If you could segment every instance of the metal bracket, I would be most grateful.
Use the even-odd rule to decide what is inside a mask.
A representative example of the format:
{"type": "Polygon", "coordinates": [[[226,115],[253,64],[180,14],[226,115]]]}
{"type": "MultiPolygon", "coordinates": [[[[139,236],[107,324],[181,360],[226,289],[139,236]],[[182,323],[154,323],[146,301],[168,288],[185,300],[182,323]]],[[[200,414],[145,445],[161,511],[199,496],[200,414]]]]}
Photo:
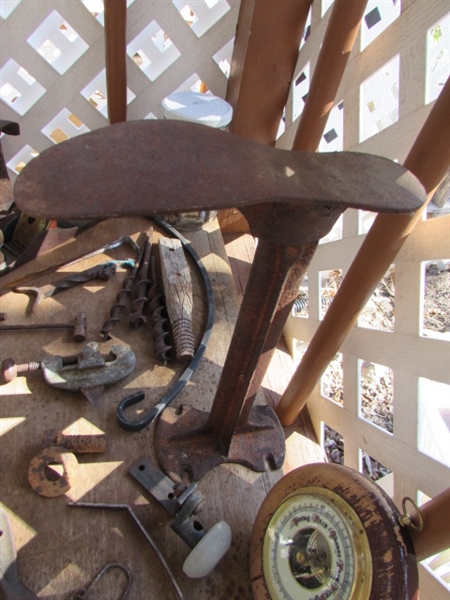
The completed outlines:
{"type": "Polygon", "coordinates": [[[201,511],[205,499],[194,483],[183,489],[183,484],[178,485],[161,471],[147,457],[141,457],[129,470],[130,475],[136,479],[146,491],[162,505],[174,518],[170,526],[177,534],[190,548],[194,548],[202,538],[206,535],[206,531],[198,521],[190,518],[201,511]]]}

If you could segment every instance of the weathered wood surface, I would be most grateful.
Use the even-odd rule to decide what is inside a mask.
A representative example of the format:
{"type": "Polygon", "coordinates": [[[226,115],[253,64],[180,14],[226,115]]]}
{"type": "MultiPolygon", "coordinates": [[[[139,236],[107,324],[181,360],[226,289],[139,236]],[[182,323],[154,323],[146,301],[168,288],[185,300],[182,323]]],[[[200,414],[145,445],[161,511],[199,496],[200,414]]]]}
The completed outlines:
{"type": "MultiPolygon", "coordinates": [[[[112,341],[101,342],[100,330],[127,273],[123,269],[107,283],[93,281],[44,300],[37,310],[32,322],[65,321],[82,308],[87,314],[87,341],[97,341],[101,352],[106,354],[113,344],[129,345],[136,354],[136,370],[122,382],[106,387],[98,405],[93,407],[80,392],[67,392],[48,386],[39,371],[18,376],[13,382],[0,385],[0,501],[10,517],[18,551],[18,569],[23,583],[46,600],[67,600],[75,590],[85,587],[102,567],[111,562],[121,562],[129,567],[135,577],[129,600],[171,599],[177,596],[156,556],[127,512],[69,508],[67,501],[122,503],[130,505],[155,541],[172,570],[187,600],[251,600],[248,560],[250,538],[255,516],[266,494],[284,472],[302,464],[321,460],[321,450],[307,438],[308,429],[303,423],[286,430],[287,459],[283,470],[264,474],[255,473],[240,465],[224,465],[212,470],[197,485],[205,497],[205,508],[197,519],[208,529],[221,518],[230,524],[233,536],[232,547],[217,568],[206,579],[188,580],[181,568],[190,548],[169,528],[171,516],[152,498],[146,499],[138,485],[128,474],[129,467],[142,455],[153,458],[153,426],[134,434],[121,429],[116,418],[116,406],[121,399],[141,389],[145,390],[145,401],[135,409],[145,411],[152,408],[184,367],[178,363],[162,366],[154,361],[150,329],[130,329],[125,316],[112,330],[112,341]],[[105,454],[78,454],[79,466],[75,484],[63,497],[45,498],[33,491],[27,480],[29,462],[42,446],[42,435],[46,429],[58,429],[67,434],[108,434],[108,445],[105,454]]],[[[232,275],[217,222],[213,222],[206,229],[189,235],[211,278],[216,304],[215,321],[210,342],[199,369],[174,403],[191,405],[202,410],[210,410],[239,307],[232,275]]],[[[71,355],[80,351],[84,345],[73,342],[70,333],[63,330],[2,333],[0,345],[0,358],[12,357],[18,364],[49,355],[71,355]]],[[[29,300],[26,295],[9,292],[0,297],[0,308],[11,322],[25,321],[24,313],[29,300]]],[[[194,293],[193,322],[196,344],[201,337],[205,310],[203,292],[195,269],[191,269],[194,293]]],[[[147,219],[110,220],[111,240],[129,233],[135,239],[150,225],[147,219]]],[[[76,268],[80,271],[108,258],[123,258],[132,254],[128,247],[123,247],[52,275],[54,280],[76,268]]],[[[112,571],[104,582],[109,591],[100,596],[113,600],[120,597],[119,587],[124,579],[122,572],[112,571]]],[[[48,283],[52,277],[48,275],[32,282],[37,285],[48,283]]],[[[153,239],[156,243],[160,233],[156,227],[153,239]]],[[[134,408],[129,408],[126,415],[132,419],[134,408]]]]}
{"type": "Polygon", "coordinates": [[[161,271],[166,304],[174,339],[176,358],[181,361],[191,360],[195,352],[192,321],[193,298],[192,281],[189,269],[182,245],[179,240],[162,236],[158,242],[161,261],[161,271]]]}

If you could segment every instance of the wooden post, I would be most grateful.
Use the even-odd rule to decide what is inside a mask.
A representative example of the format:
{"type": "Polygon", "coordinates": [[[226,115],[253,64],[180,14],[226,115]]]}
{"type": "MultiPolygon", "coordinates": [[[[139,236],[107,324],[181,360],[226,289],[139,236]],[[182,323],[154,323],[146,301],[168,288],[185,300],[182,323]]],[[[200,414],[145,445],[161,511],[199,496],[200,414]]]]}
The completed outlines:
{"type": "MultiPolygon", "coordinates": [[[[423,527],[422,531],[417,531],[411,528],[410,531],[413,539],[417,560],[420,561],[425,559],[447,549],[450,544],[450,488],[448,488],[420,507],[423,523],[423,527]]],[[[416,524],[418,519],[413,519],[416,524]]]]}
{"type": "Polygon", "coordinates": [[[126,121],[126,114],[127,106],[126,102],[127,90],[126,59],[126,0],[104,0],[105,42],[105,58],[106,68],[108,115],[110,124],[126,121]]]}
{"type": "MultiPolygon", "coordinates": [[[[284,0],[281,5],[275,0],[242,0],[240,10],[226,99],[233,108],[233,119],[228,129],[234,134],[274,146],[278,129],[288,97],[303,32],[312,0],[284,0]]],[[[220,225],[223,232],[249,232],[248,223],[239,211],[232,209],[219,212],[220,225]]]]}
{"type": "MultiPolygon", "coordinates": [[[[344,341],[372,293],[408,237],[422,214],[423,208],[414,213],[399,215],[378,215],[348,271],[333,301],[313,337],[301,362],[275,410],[284,427],[292,424],[332,359],[344,341]]],[[[433,107],[404,164],[422,183],[428,195],[427,203],[445,174],[450,162],[450,118],[450,79],[448,79],[433,107]]]]}
{"type": "Polygon", "coordinates": [[[336,99],[336,95],[357,36],[368,0],[335,0],[319,56],[314,71],[305,106],[300,118],[292,148],[294,150],[315,152],[319,145],[330,112],[336,99]]]}
{"type": "Polygon", "coordinates": [[[305,26],[311,0],[284,1],[281,8],[277,1],[257,0],[242,0],[240,11],[236,38],[226,99],[233,107],[233,118],[229,128],[232,133],[266,144],[274,145],[283,110],[286,104],[298,55],[300,42],[305,26]]]}

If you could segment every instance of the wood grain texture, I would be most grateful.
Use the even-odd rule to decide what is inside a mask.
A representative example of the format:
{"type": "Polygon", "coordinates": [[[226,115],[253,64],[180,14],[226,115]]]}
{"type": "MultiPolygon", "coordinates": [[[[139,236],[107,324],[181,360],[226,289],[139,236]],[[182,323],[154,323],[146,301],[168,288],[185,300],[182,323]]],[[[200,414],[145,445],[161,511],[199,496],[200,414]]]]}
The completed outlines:
{"type": "MultiPolygon", "coordinates": [[[[145,390],[145,398],[135,411],[146,411],[153,407],[183,369],[179,362],[163,367],[153,359],[150,329],[130,329],[126,317],[113,330],[113,340],[99,344],[103,354],[115,343],[130,345],[137,357],[136,369],[126,380],[106,387],[97,409],[78,392],[64,392],[44,384],[41,372],[30,373],[0,387],[0,454],[1,502],[10,517],[18,551],[18,570],[24,584],[46,600],[61,600],[89,583],[104,564],[117,561],[127,565],[135,577],[129,600],[176,599],[175,592],[155,555],[134,522],[126,512],[68,508],[67,501],[126,503],[132,507],[168,562],[187,600],[251,600],[248,560],[250,536],[257,511],[267,493],[284,472],[304,463],[322,461],[322,450],[308,436],[306,427],[300,426],[286,430],[288,458],[280,471],[257,474],[241,466],[232,464],[213,469],[197,484],[205,499],[205,507],[197,518],[208,529],[221,518],[231,524],[232,546],[222,561],[207,578],[196,580],[187,579],[181,568],[190,550],[170,528],[170,515],[151,498],[145,499],[141,489],[127,473],[129,467],[142,455],[153,458],[153,426],[135,433],[120,429],[115,414],[116,406],[122,398],[141,389],[145,390]],[[108,434],[107,450],[101,454],[78,454],[78,474],[75,484],[64,497],[44,498],[35,493],[28,484],[27,473],[30,460],[41,448],[43,431],[54,427],[67,435],[108,434]]],[[[239,307],[231,271],[218,225],[216,220],[200,231],[188,235],[210,275],[216,304],[215,320],[210,342],[198,370],[173,405],[185,404],[204,410],[210,410],[239,307]]],[[[100,341],[100,327],[127,272],[120,269],[115,278],[106,283],[90,282],[43,301],[34,318],[43,322],[72,315],[82,306],[87,314],[88,341],[100,341]]],[[[51,354],[68,355],[80,351],[81,345],[73,342],[66,331],[3,334],[0,347],[1,357],[11,356],[19,363],[51,354]]],[[[205,317],[203,288],[188,258],[193,284],[193,327],[196,344],[201,336],[205,317]]],[[[27,301],[26,296],[9,292],[0,297],[0,310],[15,322],[23,319],[27,301]]],[[[117,228],[135,238],[149,226],[147,219],[121,219],[110,222],[112,239],[117,239],[117,228]]],[[[125,245],[111,252],[109,258],[125,258],[130,251],[125,245]]],[[[88,265],[81,264],[51,275],[56,279],[76,268],[82,270],[93,265],[92,258],[88,265]]],[[[110,579],[110,594],[121,585],[120,573],[110,579]]],[[[94,241],[83,237],[86,247],[96,246],[94,241]]],[[[46,283],[51,276],[36,278],[35,283],[46,283]]],[[[154,242],[162,232],[155,229],[154,242]]],[[[133,407],[126,416],[133,419],[133,407]]],[[[101,254],[96,260],[106,260],[101,254]]]]}
{"type": "Polygon", "coordinates": [[[126,0],[105,0],[104,5],[105,29],[105,55],[108,101],[108,115],[110,124],[120,122],[126,120],[127,104],[127,77],[126,62],[127,58],[126,47],[126,26],[127,20],[126,15],[127,11],[126,0]]]}
{"type": "Polygon", "coordinates": [[[195,350],[192,323],[193,297],[192,282],[188,266],[180,240],[163,237],[159,238],[158,244],[161,263],[161,271],[166,304],[174,340],[176,357],[180,361],[188,361],[193,357],[195,350]]]}
{"type": "Polygon", "coordinates": [[[233,105],[234,112],[230,130],[234,134],[268,144],[273,145],[289,92],[296,63],[301,39],[311,2],[310,0],[302,0],[295,2],[284,2],[282,11],[277,3],[260,0],[242,0],[241,5],[237,32],[226,99],[233,105]]]}

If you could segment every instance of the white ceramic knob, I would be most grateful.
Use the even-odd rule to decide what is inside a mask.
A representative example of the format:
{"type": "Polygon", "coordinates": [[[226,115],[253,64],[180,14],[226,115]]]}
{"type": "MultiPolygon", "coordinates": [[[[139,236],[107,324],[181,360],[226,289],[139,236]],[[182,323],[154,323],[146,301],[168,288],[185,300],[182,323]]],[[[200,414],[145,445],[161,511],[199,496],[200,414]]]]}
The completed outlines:
{"type": "Polygon", "coordinates": [[[231,544],[231,530],[229,525],[224,521],[219,521],[211,528],[192,550],[186,559],[183,565],[183,570],[186,575],[191,578],[200,578],[208,575],[219,562],[228,550],[231,544]]]}

